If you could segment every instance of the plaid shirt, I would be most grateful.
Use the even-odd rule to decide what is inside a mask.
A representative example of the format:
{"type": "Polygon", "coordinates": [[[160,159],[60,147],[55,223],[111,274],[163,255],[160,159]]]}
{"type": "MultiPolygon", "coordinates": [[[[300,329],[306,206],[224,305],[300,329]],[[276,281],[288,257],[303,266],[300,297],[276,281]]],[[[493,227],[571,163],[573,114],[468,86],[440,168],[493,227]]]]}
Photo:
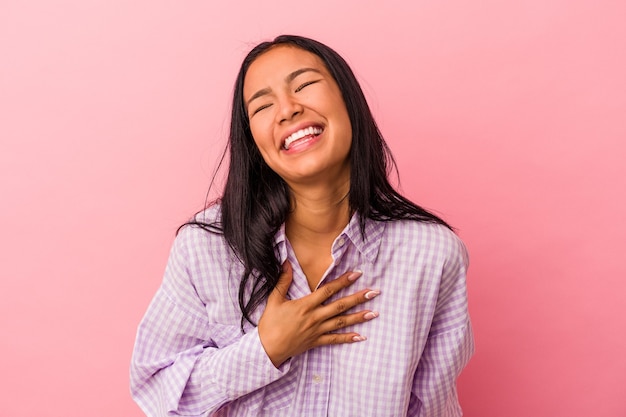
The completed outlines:
{"type": "MultiPolygon", "coordinates": [[[[461,416],[456,391],[456,379],[474,351],[473,338],[467,309],[466,274],[468,259],[464,245],[456,235],[443,226],[415,221],[380,222],[367,220],[363,239],[356,214],[332,245],[333,264],[323,276],[320,285],[335,279],[349,270],[360,269],[364,274],[355,284],[334,295],[329,301],[366,287],[380,289],[382,294],[361,307],[378,311],[379,318],[341,331],[355,331],[368,337],[366,342],[318,347],[292,358],[276,369],[264,352],[256,327],[247,324],[243,335],[240,329],[241,314],[237,300],[239,283],[243,268],[221,235],[207,232],[195,227],[185,227],[175,239],[163,281],[139,327],[131,367],[131,390],[134,398],[148,416],[350,416],[461,416]]],[[[289,259],[293,267],[293,281],[288,295],[292,300],[310,294],[309,286],[282,227],[274,238],[281,261],[289,259]]],[[[219,216],[219,205],[204,212],[205,220],[219,216]]],[[[257,323],[264,309],[262,305],[252,315],[257,323]]]]}

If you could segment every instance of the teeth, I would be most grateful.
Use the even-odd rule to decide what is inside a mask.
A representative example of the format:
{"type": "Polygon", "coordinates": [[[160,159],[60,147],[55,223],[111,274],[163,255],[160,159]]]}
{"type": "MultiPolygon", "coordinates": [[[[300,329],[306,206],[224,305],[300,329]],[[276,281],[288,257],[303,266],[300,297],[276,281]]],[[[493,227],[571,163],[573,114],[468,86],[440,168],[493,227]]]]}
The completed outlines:
{"type": "Polygon", "coordinates": [[[322,129],[319,127],[306,127],[308,128],[301,129],[295,132],[286,138],[284,145],[284,149],[289,149],[291,143],[306,136],[313,135],[318,135],[322,133],[322,129]]]}

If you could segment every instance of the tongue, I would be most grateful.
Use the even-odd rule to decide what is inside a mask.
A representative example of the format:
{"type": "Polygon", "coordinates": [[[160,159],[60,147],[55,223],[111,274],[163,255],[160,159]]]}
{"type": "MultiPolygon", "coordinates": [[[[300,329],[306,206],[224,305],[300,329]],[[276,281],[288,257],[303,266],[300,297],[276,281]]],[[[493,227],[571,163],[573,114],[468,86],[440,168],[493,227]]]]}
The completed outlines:
{"type": "Polygon", "coordinates": [[[294,147],[295,146],[297,147],[298,145],[307,141],[316,136],[317,135],[312,134],[310,135],[308,135],[294,141],[290,143],[289,147],[286,149],[290,149],[294,147]]]}

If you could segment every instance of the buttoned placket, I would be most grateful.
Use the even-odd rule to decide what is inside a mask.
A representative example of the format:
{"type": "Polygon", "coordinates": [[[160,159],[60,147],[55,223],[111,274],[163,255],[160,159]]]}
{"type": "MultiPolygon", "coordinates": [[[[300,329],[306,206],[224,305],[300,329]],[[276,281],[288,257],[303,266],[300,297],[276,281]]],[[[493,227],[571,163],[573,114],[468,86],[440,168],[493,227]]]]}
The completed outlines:
{"type": "MultiPolygon", "coordinates": [[[[328,406],[331,394],[330,389],[331,375],[333,366],[331,349],[334,347],[326,345],[309,351],[307,361],[307,370],[306,381],[309,386],[307,404],[315,404],[314,415],[327,416],[328,412],[328,406]]],[[[331,248],[331,254],[333,259],[333,263],[328,269],[320,281],[318,287],[331,280],[335,279],[345,271],[337,269],[345,250],[347,237],[343,233],[335,239],[331,248]]]]}
{"type": "MultiPolygon", "coordinates": [[[[303,354],[304,364],[304,373],[300,379],[306,386],[303,403],[315,406],[313,410],[308,410],[312,416],[326,416],[328,412],[328,406],[331,392],[330,387],[332,367],[332,346],[322,346],[308,351],[303,354]]],[[[292,287],[290,291],[292,298],[300,298],[309,293],[308,282],[298,263],[293,249],[285,237],[285,256],[292,264],[294,273],[292,287]]],[[[333,261],[319,282],[318,287],[331,280],[335,279],[346,271],[336,269],[346,249],[347,236],[343,233],[335,239],[331,248],[331,254],[333,261]]]]}
{"type": "MultiPolygon", "coordinates": [[[[298,377],[294,384],[293,389],[298,391],[299,400],[293,404],[291,409],[297,416],[306,411],[307,416],[327,417],[329,411],[331,394],[331,383],[333,379],[333,350],[337,346],[330,345],[311,349],[293,359],[292,368],[298,370],[298,377]]],[[[367,271],[368,263],[375,259],[381,234],[384,228],[384,224],[377,224],[376,229],[368,223],[368,242],[362,241],[359,231],[358,219],[355,214],[350,223],[335,240],[331,247],[332,262],[321,278],[318,287],[337,278],[346,272],[358,269],[367,271]],[[349,250],[358,250],[364,257],[351,258],[351,264],[345,263],[344,258],[349,250]]],[[[293,268],[293,280],[288,292],[288,299],[297,299],[312,294],[308,282],[299,264],[292,247],[285,234],[284,224],[276,235],[275,240],[277,255],[282,262],[289,260],[293,268]]]]}

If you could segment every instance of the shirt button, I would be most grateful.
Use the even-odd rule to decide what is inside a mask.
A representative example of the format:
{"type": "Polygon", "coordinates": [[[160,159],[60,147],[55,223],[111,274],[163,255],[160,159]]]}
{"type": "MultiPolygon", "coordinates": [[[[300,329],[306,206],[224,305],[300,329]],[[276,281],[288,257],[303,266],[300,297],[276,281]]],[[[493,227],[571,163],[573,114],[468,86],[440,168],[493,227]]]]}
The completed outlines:
{"type": "Polygon", "coordinates": [[[341,247],[345,244],[345,239],[343,238],[339,238],[337,242],[338,246],[341,247]]]}
{"type": "Polygon", "coordinates": [[[322,377],[322,376],[315,374],[317,375],[314,375],[312,379],[313,379],[313,383],[317,384],[321,383],[323,378],[322,377]]]}

